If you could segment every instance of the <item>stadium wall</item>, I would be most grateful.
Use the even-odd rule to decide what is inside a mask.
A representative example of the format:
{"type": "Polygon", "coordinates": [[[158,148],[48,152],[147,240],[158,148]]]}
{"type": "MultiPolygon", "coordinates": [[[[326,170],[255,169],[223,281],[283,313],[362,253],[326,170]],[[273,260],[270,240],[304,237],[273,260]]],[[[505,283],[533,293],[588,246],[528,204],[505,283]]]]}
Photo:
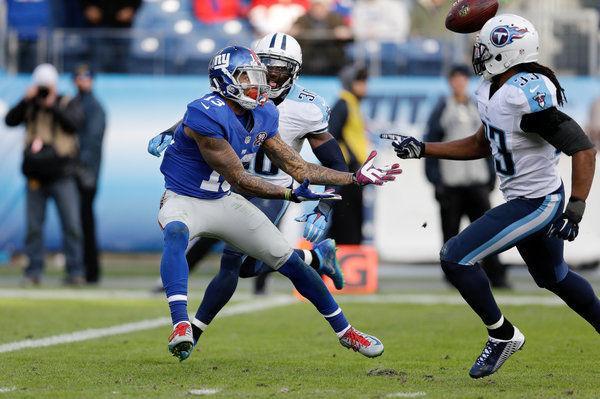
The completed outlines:
{"type": "MultiPolygon", "coordinates": [[[[156,218],[163,183],[159,170],[160,161],[146,153],[147,139],[182,117],[187,103],[207,91],[207,81],[201,77],[110,76],[97,77],[96,92],[108,112],[108,125],[104,146],[104,159],[97,203],[98,231],[101,248],[111,251],[160,251],[162,241],[156,218]]],[[[402,162],[404,173],[399,182],[374,191],[376,207],[374,223],[365,227],[374,234],[376,244],[384,260],[405,262],[429,262],[435,260],[441,244],[437,205],[434,201],[432,189],[425,180],[423,163],[417,162],[402,162]]],[[[391,128],[409,134],[421,135],[428,115],[437,100],[447,89],[443,78],[419,78],[374,78],[370,83],[369,96],[364,103],[364,112],[372,120],[370,127],[372,131],[391,128]]],[[[24,180],[20,171],[23,133],[21,128],[12,129],[0,124],[0,236],[0,250],[11,252],[23,248],[24,226],[24,180]]],[[[600,183],[596,182],[591,196],[579,239],[567,246],[570,260],[584,262],[600,258],[600,183]]],[[[563,78],[569,100],[565,110],[581,123],[585,124],[590,104],[600,93],[600,79],[586,78],[563,78]]],[[[29,76],[10,77],[0,75],[0,116],[4,116],[8,108],[19,100],[29,84],[29,76]]],[[[302,77],[299,83],[320,94],[333,105],[339,90],[337,79],[302,77]]],[[[60,230],[53,204],[49,210],[45,235],[48,248],[60,247],[60,230]]],[[[373,134],[374,147],[380,148],[386,161],[394,161],[393,153],[381,145],[373,134]]],[[[570,175],[569,161],[565,158],[561,164],[565,184],[569,185],[570,175]]],[[[73,92],[71,83],[65,75],[59,85],[66,92],[73,92]]],[[[500,193],[494,193],[494,202],[501,202],[500,193]]],[[[514,261],[519,257],[509,253],[507,259],[514,261]]],[[[292,237],[299,229],[290,228],[292,237]]]]}

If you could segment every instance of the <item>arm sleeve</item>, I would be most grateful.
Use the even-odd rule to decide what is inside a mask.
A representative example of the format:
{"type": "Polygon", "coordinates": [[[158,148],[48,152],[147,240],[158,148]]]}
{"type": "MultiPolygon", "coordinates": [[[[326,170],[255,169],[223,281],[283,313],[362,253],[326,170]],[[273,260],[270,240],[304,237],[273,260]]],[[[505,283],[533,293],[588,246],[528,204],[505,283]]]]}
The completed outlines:
{"type": "MultiPolygon", "coordinates": [[[[445,133],[440,123],[443,112],[446,106],[446,102],[445,98],[441,98],[429,117],[427,124],[426,132],[424,136],[424,142],[440,142],[444,140],[445,133]]],[[[442,183],[439,165],[439,159],[435,158],[425,158],[425,170],[428,181],[434,185],[438,185],[442,183]]]]}
{"type": "Polygon", "coordinates": [[[5,123],[7,126],[14,127],[19,125],[25,121],[25,115],[28,103],[24,98],[19,103],[9,110],[5,117],[5,123]]]}
{"type": "Polygon", "coordinates": [[[182,121],[183,125],[188,127],[196,133],[208,137],[214,138],[227,139],[227,135],[225,130],[222,125],[218,121],[216,115],[210,114],[201,109],[193,104],[188,105],[187,111],[182,121]]]}
{"type": "Polygon", "coordinates": [[[81,104],[77,101],[73,100],[69,100],[67,104],[63,106],[63,100],[61,97],[52,109],[54,116],[65,132],[74,134],[79,129],[80,129],[84,121],[84,116],[81,104]]]}
{"type": "Polygon", "coordinates": [[[335,139],[332,138],[314,149],[313,148],[313,152],[322,165],[329,168],[340,171],[347,172],[348,168],[344,159],[343,155],[339,146],[335,139]]]}
{"type": "Polygon", "coordinates": [[[529,133],[535,133],[539,135],[556,148],[561,151],[570,156],[580,151],[589,149],[594,147],[592,143],[578,123],[555,107],[552,107],[542,111],[523,115],[520,126],[522,130],[529,133]]]}
{"type": "Polygon", "coordinates": [[[340,99],[336,103],[331,111],[329,122],[328,130],[336,140],[341,141],[343,128],[347,120],[348,116],[348,106],[344,100],[340,99]]]}

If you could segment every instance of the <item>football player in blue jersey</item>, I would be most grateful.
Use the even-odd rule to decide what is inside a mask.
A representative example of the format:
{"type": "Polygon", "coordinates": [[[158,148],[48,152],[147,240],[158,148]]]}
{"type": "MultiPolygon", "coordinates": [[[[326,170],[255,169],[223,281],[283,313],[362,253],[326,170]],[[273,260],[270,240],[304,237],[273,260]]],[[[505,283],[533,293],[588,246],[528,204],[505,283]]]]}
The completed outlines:
{"type": "MultiPolygon", "coordinates": [[[[181,360],[188,358],[195,343],[192,327],[187,314],[187,292],[188,270],[184,254],[190,238],[198,236],[212,236],[223,240],[241,252],[262,262],[290,279],[298,291],[314,305],[330,324],[342,345],[369,357],[379,356],[383,351],[383,345],[377,338],[360,332],[352,327],[314,269],[305,264],[298,252],[293,250],[280,232],[259,209],[242,196],[229,189],[253,196],[297,202],[336,198],[332,193],[318,194],[310,190],[309,183],[338,185],[355,184],[363,185],[372,184],[380,185],[392,180],[401,172],[397,164],[380,168],[374,166],[375,151],[356,173],[341,172],[305,162],[278,134],[278,112],[274,104],[268,100],[269,85],[266,80],[266,68],[251,49],[234,46],[220,50],[213,58],[209,66],[209,80],[212,92],[189,104],[181,124],[174,133],[174,141],[166,150],[160,169],[164,176],[166,190],[161,202],[158,218],[164,237],[164,247],[160,270],[171,313],[173,327],[168,346],[172,354],[181,360]],[[302,184],[295,189],[274,185],[247,172],[243,166],[260,148],[266,152],[272,162],[302,184]]],[[[237,279],[239,270],[222,270],[218,272],[225,278],[237,279]]],[[[228,298],[234,293],[235,284],[229,284],[228,298]]],[[[203,329],[201,324],[195,323],[196,328],[203,329]]]]}
{"type": "Polygon", "coordinates": [[[503,316],[491,292],[488,279],[478,263],[486,256],[499,253],[516,246],[537,285],[555,293],[600,333],[600,302],[590,284],[582,277],[570,270],[563,257],[564,240],[572,241],[576,238],[594,175],[596,153],[591,142],[577,123],[557,108],[564,103],[564,91],[552,70],[537,63],[539,50],[539,36],[533,24],[518,15],[504,14],[490,19],[482,29],[474,46],[473,65],[476,73],[484,77],[476,93],[479,111],[483,125],[473,136],[460,140],[441,143],[423,143],[412,137],[386,134],[381,137],[394,140],[393,146],[399,157],[404,159],[425,157],[460,160],[483,158],[493,155],[501,189],[507,202],[489,211],[456,236],[446,242],[440,253],[441,266],[446,276],[485,324],[489,336],[483,350],[469,371],[472,378],[480,378],[493,374],[507,359],[525,344],[525,336],[503,316]],[[557,167],[561,151],[572,158],[572,180],[571,195],[564,211],[565,193],[557,167]]]}
{"type": "MultiPolygon", "coordinates": [[[[340,171],[348,171],[347,166],[338,143],[328,131],[329,114],[330,110],[325,100],[317,94],[299,85],[297,80],[302,64],[302,52],[299,44],[293,36],[279,32],[266,35],[255,44],[254,50],[267,69],[267,80],[271,90],[269,96],[279,110],[279,132],[283,140],[299,153],[306,140],[322,165],[340,171]]],[[[327,227],[332,208],[328,200],[320,201],[315,207],[295,220],[305,222],[303,237],[315,244],[312,250],[303,250],[303,260],[320,274],[330,277],[337,289],[342,289],[344,285],[343,274],[335,256],[335,241],[331,239],[320,241],[327,227]]],[[[253,160],[247,164],[249,172],[275,184],[287,187],[291,186],[293,178],[273,164],[260,148],[253,160]]],[[[288,208],[289,202],[281,200],[272,200],[254,197],[249,199],[277,226],[288,208]]],[[[241,268],[241,277],[250,277],[259,276],[255,283],[255,292],[259,294],[264,288],[266,274],[274,270],[258,264],[251,258],[246,258],[241,268]]],[[[203,237],[195,242],[187,251],[186,258],[191,272],[217,241],[213,238],[203,237]]],[[[151,139],[149,145],[149,152],[157,157],[168,146],[179,123],[151,139]]],[[[197,316],[206,323],[211,321],[216,311],[212,312],[200,312],[197,316]]],[[[219,306],[217,298],[207,295],[206,300],[219,306]]],[[[162,282],[158,286],[152,291],[163,291],[162,282]]]]}

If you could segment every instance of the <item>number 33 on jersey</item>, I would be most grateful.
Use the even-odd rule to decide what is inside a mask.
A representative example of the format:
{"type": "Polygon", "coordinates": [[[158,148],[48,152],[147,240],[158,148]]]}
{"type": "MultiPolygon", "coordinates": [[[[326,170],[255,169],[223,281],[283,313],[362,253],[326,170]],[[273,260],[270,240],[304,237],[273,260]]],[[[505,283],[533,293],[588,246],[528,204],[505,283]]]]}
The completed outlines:
{"type": "Polygon", "coordinates": [[[546,76],[529,73],[518,73],[490,97],[491,81],[484,80],[476,91],[476,97],[486,136],[490,143],[495,163],[495,167],[500,179],[500,188],[507,201],[519,197],[536,198],[560,188],[561,181],[557,168],[559,155],[554,147],[537,134],[523,132],[520,126],[523,115],[542,111],[557,104],[556,88],[546,76]]]}

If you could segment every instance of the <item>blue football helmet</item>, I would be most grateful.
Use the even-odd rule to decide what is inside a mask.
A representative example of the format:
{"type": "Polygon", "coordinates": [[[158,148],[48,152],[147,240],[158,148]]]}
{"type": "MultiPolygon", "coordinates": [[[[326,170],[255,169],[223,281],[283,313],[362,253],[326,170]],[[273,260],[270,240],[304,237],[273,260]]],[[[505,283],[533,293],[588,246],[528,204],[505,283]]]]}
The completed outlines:
{"type": "Polygon", "coordinates": [[[226,98],[233,100],[245,109],[255,109],[258,105],[262,105],[267,101],[270,88],[267,82],[266,76],[267,70],[253,50],[245,47],[237,46],[229,46],[219,51],[212,59],[209,65],[209,78],[211,89],[226,98]]]}

